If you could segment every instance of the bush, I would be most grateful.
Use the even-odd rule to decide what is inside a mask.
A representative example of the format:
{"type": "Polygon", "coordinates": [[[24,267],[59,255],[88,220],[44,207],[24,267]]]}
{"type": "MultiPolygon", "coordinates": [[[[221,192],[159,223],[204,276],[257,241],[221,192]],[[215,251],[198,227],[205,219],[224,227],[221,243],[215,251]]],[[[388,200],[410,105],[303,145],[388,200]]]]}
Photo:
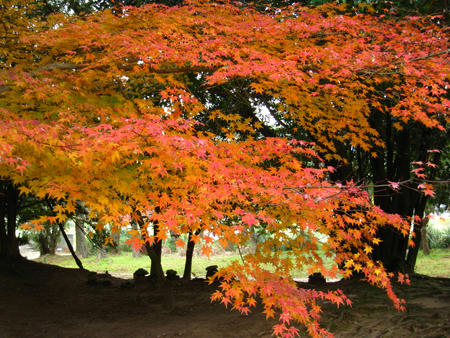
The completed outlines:
{"type": "Polygon", "coordinates": [[[101,253],[103,256],[105,253],[109,253],[114,250],[117,245],[117,243],[104,245],[106,238],[112,236],[112,234],[110,230],[105,228],[101,230],[95,229],[92,233],[90,250],[89,251],[90,254],[96,254],[101,253]]]}
{"type": "Polygon", "coordinates": [[[18,238],[17,239],[19,246],[29,244],[30,240],[31,240],[30,235],[30,234],[26,232],[22,232],[18,238]]]}
{"type": "Polygon", "coordinates": [[[447,228],[443,230],[439,230],[431,227],[427,229],[427,238],[429,242],[429,245],[431,249],[441,248],[445,249],[450,247],[450,228],[447,228]]]}
{"type": "Polygon", "coordinates": [[[127,240],[131,237],[128,230],[124,229],[121,229],[120,240],[120,250],[124,252],[133,252],[133,250],[130,244],[126,243],[127,240]]]}
{"type": "Polygon", "coordinates": [[[163,246],[167,246],[170,249],[171,253],[175,253],[177,252],[176,239],[171,236],[163,243],[163,246]]]}

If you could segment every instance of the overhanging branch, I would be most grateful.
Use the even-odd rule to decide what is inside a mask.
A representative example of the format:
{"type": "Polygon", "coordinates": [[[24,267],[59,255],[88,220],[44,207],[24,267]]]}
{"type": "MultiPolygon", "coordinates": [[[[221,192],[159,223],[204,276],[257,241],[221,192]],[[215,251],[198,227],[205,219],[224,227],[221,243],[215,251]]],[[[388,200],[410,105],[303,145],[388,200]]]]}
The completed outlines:
{"type": "MultiPolygon", "coordinates": [[[[387,65],[377,65],[379,66],[375,66],[368,68],[359,70],[358,72],[359,74],[368,75],[378,74],[383,75],[387,75],[398,74],[401,72],[397,70],[395,71],[386,72],[382,72],[382,68],[383,69],[387,68],[387,65]]],[[[407,60],[408,62],[412,62],[417,61],[429,59],[440,55],[446,54],[450,52],[450,49],[446,49],[438,52],[428,54],[428,55],[423,56],[414,58],[407,60]]],[[[404,60],[399,61],[394,62],[390,65],[398,65],[402,64],[406,61],[404,60]]]]}
{"type": "MultiPolygon", "coordinates": [[[[136,64],[121,64],[116,66],[119,70],[128,71],[134,70],[136,66],[140,67],[144,73],[165,74],[188,73],[213,72],[221,68],[220,66],[203,66],[199,65],[195,66],[177,66],[161,68],[149,67],[140,66],[136,64]]],[[[77,70],[90,69],[106,71],[111,69],[112,65],[98,65],[55,62],[55,63],[48,64],[40,67],[29,74],[33,77],[45,71],[62,70],[77,70]]],[[[0,85],[0,93],[10,90],[14,85],[11,84],[4,85],[0,85]]]]}

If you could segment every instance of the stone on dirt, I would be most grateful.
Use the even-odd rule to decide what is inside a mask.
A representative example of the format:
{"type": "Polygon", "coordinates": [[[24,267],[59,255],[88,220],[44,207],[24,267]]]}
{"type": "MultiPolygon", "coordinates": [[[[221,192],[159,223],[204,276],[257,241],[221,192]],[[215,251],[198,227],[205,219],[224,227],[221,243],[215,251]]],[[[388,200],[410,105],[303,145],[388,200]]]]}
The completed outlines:
{"type": "Polygon", "coordinates": [[[177,274],[177,271],[170,269],[166,271],[166,278],[169,280],[178,280],[180,278],[177,274]]]}
{"type": "Polygon", "coordinates": [[[309,284],[318,285],[322,285],[326,284],[326,280],[324,276],[319,272],[317,272],[308,276],[308,282],[309,284]]]}
{"type": "Polygon", "coordinates": [[[140,268],[136,270],[133,274],[134,279],[136,279],[138,277],[144,277],[150,273],[146,270],[142,268],[140,268]]]}
{"type": "Polygon", "coordinates": [[[216,265],[212,265],[207,267],[206,268],[206,279],[207,279],[213,276],[214,274],[218,272],[218,266],[216,265]]]}

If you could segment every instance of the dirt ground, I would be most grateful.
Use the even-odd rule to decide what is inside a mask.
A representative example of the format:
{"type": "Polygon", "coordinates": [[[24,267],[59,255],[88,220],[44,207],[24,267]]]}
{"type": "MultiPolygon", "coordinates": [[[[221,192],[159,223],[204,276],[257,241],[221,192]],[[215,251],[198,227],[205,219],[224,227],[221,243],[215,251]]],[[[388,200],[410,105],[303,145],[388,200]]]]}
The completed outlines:
{"type": "MultiPolygon", "coordinates": [[[[202,280],[195,280],[187,283],[179,281],[172,282],[173,298],[169,298],[169,303],[163,300],[159,291],[146,280],[132,286],[124,280],[112,277],[110,286],[99,276],[95,282],[89,282],[88,272],[24,261],[11,264],[0,261],[0,337],[270,337],[273,321],[266,321],[259,307],[248,316],[242,316],[235,311],[230,311],[220,304],[212,304],[208,298],[214,289],[202,280]]],[[[398,294],[407,300],[407,312],[398,313],[383,291],[357,281],[344,281],[327,284],[324,288],[340,288],[353,300],[353,306],[337,308],[330,304],[323,304],[324,313],[321,324],[333,332],[336,337],[450,337],[450,279],[413,276],[411,286],[396,287],[398,294]]],[[[300,287],[309,287],[304,282],[300,287]]]]}

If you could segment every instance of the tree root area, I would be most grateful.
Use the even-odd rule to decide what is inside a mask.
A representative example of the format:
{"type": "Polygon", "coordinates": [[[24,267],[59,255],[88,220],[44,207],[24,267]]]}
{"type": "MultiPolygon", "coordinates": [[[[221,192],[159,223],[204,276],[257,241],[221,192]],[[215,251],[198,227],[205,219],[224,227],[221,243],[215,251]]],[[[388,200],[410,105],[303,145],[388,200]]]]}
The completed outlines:
{"type": "MultiPolygon", "coordinates": [[[[202,280],[184,281],[173,281],[161,288],[145,280],[136,283],[108,276],[109,282],[92,282],[87,271],[68,269],[23,260],[12,263],[0,261],[0,337],[270,337],[275,320],[266,320],[260,305],[246,317],[219,304],[210,302],[210,296],[215,287],[202,280]]],[[[341,289],[353,302],[353,306],[336,308],[333,304],[322,303],[323,315],[320,324],[339,337],[447,337],[450,330],[450,279],[434,278],[416,275],[411,278],[411,286],[396,285],[395,290],[399,297],[406,299],[407,312],[398,312],[383,291],[357,280],[349,280],[326,284],[321,289],[341,289]]],[[[299,283],[299,287],[311,287],[305,283],[299,283]]]]}

